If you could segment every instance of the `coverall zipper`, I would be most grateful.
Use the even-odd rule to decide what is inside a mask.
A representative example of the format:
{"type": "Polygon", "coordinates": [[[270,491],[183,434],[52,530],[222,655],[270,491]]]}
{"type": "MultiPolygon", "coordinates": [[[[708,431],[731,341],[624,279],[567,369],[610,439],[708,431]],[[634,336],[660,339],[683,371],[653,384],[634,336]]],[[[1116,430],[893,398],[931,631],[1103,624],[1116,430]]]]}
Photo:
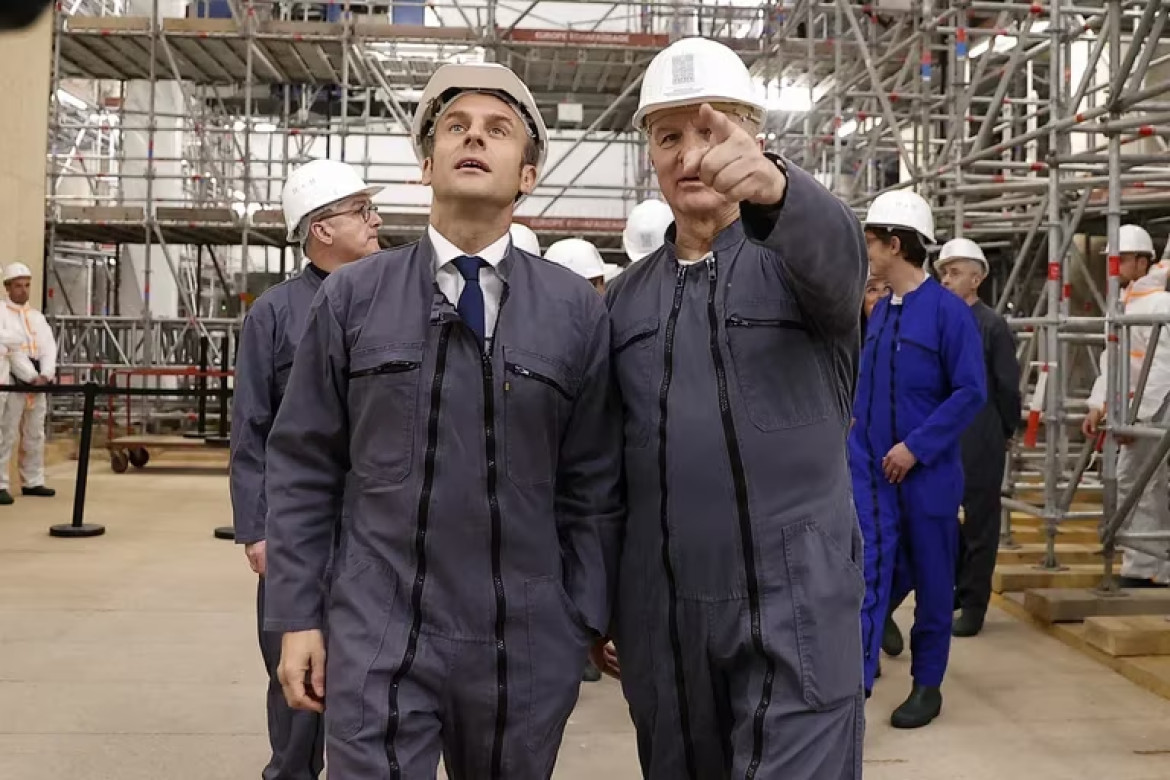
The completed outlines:
{"type": "Polygon", "coordinates": [[[725,365],[719,345],[719,318],[716,305],[718,275],[715,254],[707,260],[709,283],[707,306],[710,331],[709,342],[716,376],[720,414],[724,431],[735,493],[748,598],[752,647],[764,663],[765,671],[761,695],[753,720],[753,745],[750,763],[745,772],[745,780],[752,780],[758,770],[762,757],[764,733],[764,720],[770,701],[775,674],[775,661],[767,652],[763,642],[759,587],[756,569],[753,534],[748,497],[747,480],[729,399],[725,365]]]}
{"type": "Polygon", "coordinates": [[[676,325],[683,299],[687,268],[679,263],[677,273],[673,300],[664,335],[664,369],[659,395],[660,420],[659,425],[658,465],[660,485],[660,527],[662,538],[662,558],[667,583],[669,606],[668,619],[675,680],[687,771],[690,780],[697,780],[697,766],[690,726],[690,719],[679,627],[676,579],[670,556],[670,546],[667,457],[667,419],[668,397],[673,371],[673,348],[676,325]]]}
{"type": "Polygon", "coordinates": [[[350,372],[348,378],[352,379],[378,375],[398,373],[404,373],[419,368],[421,363],[417,361],[390,361],[374,367],[357,371],[350,372]]]}
{"type": "Polygon", "coordinates": [[[415,657],[422,619],[422,598],[426,574],[426,537],[434,477],[443,383],[451,326],[443,323],[440,328],[434,376],[432,380],[423,477],[417,511],[418,517],[415,544],[416,572],[411,595],[411,625],[403,660],[391,680],[388,698],[388,721],[385,739],[385,746],[392,780],[401,780],[401,768],[394,745],[399,722],[398,697],[400,684],[409,673],[415,657]]]}
{"type": "Polygon", "coordinates": [[[505,731],[508,702],[507,673],[507,652],[505,635],[506,617],[506,599],[502,577],[501,549],[502,545],[502,525],[497,490],[497,467],[496,448],[494,374],[491,356],[497,341],[496,335],[509,294],[509,288],[505,283],[488,349],[480,352],[483,377],[486,471],[488,500],[491,528],[491,564],[496,603],[495,627],[497,664],[497,708],[490,769],[491,780],[501,780],[503,739],[505,731]]]}
{"type": "Polygon", "coordinates": [[[534,380],[550,387],[567,400],[572,400],[568,392],[557,382],[551,378],[526,368],[515,363],[505,362],[505,369],[519,376],[534,380]]]}

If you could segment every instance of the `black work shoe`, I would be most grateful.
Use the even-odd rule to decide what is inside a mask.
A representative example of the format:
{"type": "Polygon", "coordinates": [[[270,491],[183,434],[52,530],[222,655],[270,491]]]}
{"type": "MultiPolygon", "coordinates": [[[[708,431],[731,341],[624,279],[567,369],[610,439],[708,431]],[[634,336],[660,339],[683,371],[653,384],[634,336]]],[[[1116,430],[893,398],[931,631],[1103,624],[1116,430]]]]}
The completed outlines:
{"type": "Polygon", "coordinates": [[[4,489],[0,491],[0,505],[9,505],[14,504],[14,499],[8,490],[4,489]]]}
{"type": "Polygon", "coordinates": [[[1167,587],[1165,584],[1159,583],[1151,579],[1125,576],[1119,576],[1117,579],[1118,583],[1118,587],[1125,588],[1156,588],[1167,587]]]}
{"type": "Polygon", "coordinates": [[[45,497],[52,497],[56,495],[55,490],[41,485],[40,486],[26,487],[22,487],[22,495],[26,496],[45,497]]]}
{"type": "Polygon", "coordinates": [[[904,643],[903,636],[898,626],[891,615],[886,618],[883,630],[882,643],[881,645],[883,652],[892,657],[896,657],[902,653],[904,649],[904,643]]]}
{"type": "Polygon", "coordinates": [[[586,665],[582,679],[586,682],[596,682],[600,681],[602,676],[600,671],[590,660],[586,665]]]}
{"type": "Polygon", "coordinates": [[[909,696],[892,714],[890,723],[894,728],[903,729],[919,728],[927,725],[935,719],[941,712],[942,703],[941,688],[924,686],[915,683],[909,696]]]}
{"type": "Polygon", "coordinates": [[[959,617],[953,620],[952,635],[955,637],[972,637],[980,633],[983,626],[985,616],[984,612],[973,608],[963,608],[959,617]]]}

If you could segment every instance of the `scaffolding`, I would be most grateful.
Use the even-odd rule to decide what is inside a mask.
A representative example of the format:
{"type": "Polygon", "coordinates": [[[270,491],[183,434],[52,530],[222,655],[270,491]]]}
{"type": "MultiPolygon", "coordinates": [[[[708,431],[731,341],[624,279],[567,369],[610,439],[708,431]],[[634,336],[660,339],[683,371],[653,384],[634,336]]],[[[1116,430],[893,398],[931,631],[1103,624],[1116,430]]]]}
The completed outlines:
{"type": "MultiPolygon", "coordinates": [[[[1023,385],[1044,436],[1015,448],[1009,488],[1043,489],[1043,502],[1008,498],[1009,507],[1044,518],[1050,567],[1058,567],[1055,544],[1059,522],[1086,514],[1073,508],[1074,496],[1101,492],[1105,517],[1119,518],[1116,491],[1117,434],[1162,435],[1162,427],[1134,426],[1119,402],[1128,394],[1128,320],[1122,313],[1115,258],[1101,255],[1123,221],[1142,224],[1161,242],[1170,231],[1170,51],[1159,45],[1170,15],[1170,0],[1049,0],[1045,2],[979,2],[975,0],[817,0],[611,3],[479,0],[307,2],[256,0],[72,0],[57,9],[46,224],[50,310],[62,343],[63,363],[87,377],[118,366],[194,365],[201,339],[208,339],[216,366],[230,352],[247,301],[300,264],[299,255],[285,243],[278,196],[289,167],[316,155],[346,160],[393,193],[381,205],[387,246],[412,241],[425,226],[427,203],[405,132],[419,92],[442,61],[494,60],[510,66],[530,85],[555,139],[543,181],[517,214],[547,242],[570,236],[588,237],[617,263],[625,213],[656,189],[641,138],[629,129],[642,74],[652,56],[679,36],[702,34],[732,45],[757,76],[769,106],[765,143],[808,169],[859,212],[884,190],[911,186],[934,205],[940,240],[962,236],[979,240],[992,263],[991,300],[1019,332],[1023,385]],[[1078,431],[1101,349],[1109,351],[1109,419],[1098,481],[1091,476],[1097,453],[1078,431]],[[160,315],[150,296],[166,283],[172,310],[160,315]]],[[[1109,555],[1119,541],[1165,547],[1168,540],[1128,539],[1114,528],[1103,536],[1109,555]]]]}

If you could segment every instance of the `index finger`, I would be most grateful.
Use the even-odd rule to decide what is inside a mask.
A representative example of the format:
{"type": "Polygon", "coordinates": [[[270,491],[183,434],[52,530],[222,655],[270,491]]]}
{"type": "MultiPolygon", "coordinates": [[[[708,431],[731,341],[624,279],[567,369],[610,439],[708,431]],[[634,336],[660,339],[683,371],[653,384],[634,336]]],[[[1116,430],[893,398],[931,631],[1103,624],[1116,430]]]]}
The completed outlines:
{"type": "Polygon", "coordinates": [[[710,130],[712,143],[717,144],[725,142],[733,137],[737,127],[727,115],[715,109],[709,103],[703,103],[700,109],[700,117],[710,130]]]}

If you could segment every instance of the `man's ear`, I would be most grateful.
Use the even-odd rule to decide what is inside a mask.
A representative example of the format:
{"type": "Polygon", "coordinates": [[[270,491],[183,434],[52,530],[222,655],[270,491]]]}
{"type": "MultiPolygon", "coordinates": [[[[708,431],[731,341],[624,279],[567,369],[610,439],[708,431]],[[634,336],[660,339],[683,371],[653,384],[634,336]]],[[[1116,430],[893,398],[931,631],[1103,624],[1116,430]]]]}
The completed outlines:
{"type": "Polygon", "coordinates": [[[431,186],[432,174],[432,159],[429,157],[423,160],[421,167],[421,177],[420,181],[423,186],[431,186]]]}
{"type": "Polygon", "coordinates": [[[309,235],[314,237],[321,243],[327,246],[333,244],[333,233],[331,228],[322,221],[316,221],[311,224],[309,228],[309,235]]]}
{"type": "Polygon", "coordinates": [[[524,195],[530,195],[535,188],[536,180],[536,167],[530,164],[524,164],[521,169],[520,176],[520,192],[524,195]]]}

